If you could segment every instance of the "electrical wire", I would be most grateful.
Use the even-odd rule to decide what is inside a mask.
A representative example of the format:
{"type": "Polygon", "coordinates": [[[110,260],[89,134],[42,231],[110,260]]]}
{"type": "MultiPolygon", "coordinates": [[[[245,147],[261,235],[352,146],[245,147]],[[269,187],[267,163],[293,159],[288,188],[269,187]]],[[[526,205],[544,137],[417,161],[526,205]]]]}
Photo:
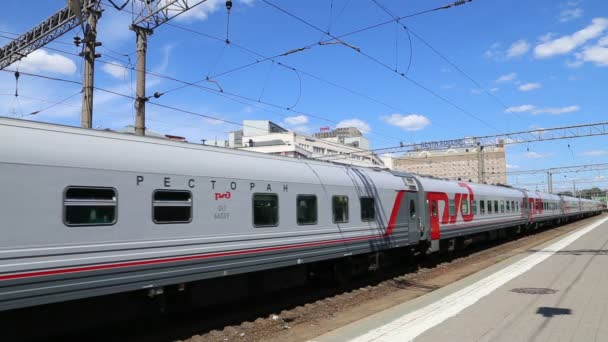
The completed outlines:
{"type": "MultiPolygon", "coordinates": [[[[77,95],[81,94],[82,90],[79,91],[67,97],[66,97],[58,102],[54,102],[50,105],[41,109],[33,111],[25,116],[28,116],[37,115],[41,113],[58,105],[64,104],[66,102],[77,95]]],[[[44,101],[46,102],[50,102],[52,101],[44,101]]]]}
{"type": "MultiPolygon", "coordinates": [[[[227,74],[269,60],[274,60],[280,56],[284,56],[294,51],[304,50],[313,46],[322,44],[333,40],[332,38],[327,40],[310,44],[306,47],[289,51],[275,56],[267,57],[247,48],[231,42],[230,45],[238,48],[243,51],[256,55],[263,59],[258,59],[254,58],[255,61],[228,71],[205,77],[205,79],[193,82],[180,82],[184,85],[161,92],[165,94],[182,89],[189,86],[194,86],[201,83],[227,74]]],[[[349,36],[353,34],[359,33],[391,23],[403,19],[413,17],[427,13],[452,7],[458,4],[469,2],[473,0],[461,0],[454,3],[415,13],[399,17],[395,20],[390,20],[340,35],[338,38],[349,36]]],[[[290,69],[296,70],[300,73],[344,90],[356,95],[364,97],[370,100],[401,112],[408,112],[379,100],[350,89],[306,72],[302,70],[294,68],[283,63],[277,62],[278,65],[284,66],[290,69]]],[[[164,23],[168,26],[173,27],[219,41],[224,42],[222,38],[217,37],[194,30],[169,23],[164,23]]],[[[322,117],[300,112],[295,112],[296,114],[308,116],[337,124],[339,122],[322,117]]],[[[289,110],[289,107],[285,108],[266,102],[264,104],[277,108],[289,110]]],[[[380,136],[384,136],[376,131],[370,131],[368,132],[380,136]]],[[[338,16],[340,16],[348,4],[347,2],[338,16]]],[[[388,136],[389,138],[399,141],[402,139],[388,136]]],[[[408,71],[411,64],[411,58],[408,67],[408,71]]]]}
{"type": "MultiPolygon", "coordinates": [[[[55,101],[29,96],[21,95],[25,99],[32,100],[51,104],[53,105],[42,110],[48,109],[53,106],[61,106],[75,108],[81,108],[81,106],[68,103],[64,100],[59,101],[55,101]]],[[[192,124],[187,124],[182,122],[168,121],[161,120],[154,118],[148,118],[145,120],[172,126],[180,126],[190,128],[192,127],[192,124]]],[[[95,111],[102,114],[111,115],[115,115],[130,116],[129,114],[122,112],[112,112],[100,110],[95,111]]],[[[13,94],[4,93],[0,93],[0,96],[13,96],[13,94]]],[[[211,130],[217,132],[226,133],[217,130],[211,130]]],[[[70,96],[72,97],[82,92],[77,93],[70,96]]],[[[35,115],[40,113],[34,114],[27,114],[30,115],[35,115]]]]}
{"type": "MultiPolygon", "coordinates": [[[[151,101],[146,102],[155,106],[197,116],[216,121],[236,125],[242,127],[246,127],[258,129],[257,127],[246,125],[245,124],[229,120],[223,119],[189,110],[163,104],[151,101]]],[[[50,80],[74,84],[82,85],[81,82],[38,74],[30,73],[22,73],[25,75],[50,80]]],[[[227,93],[221,93],[214,89],[210,88],[210,90],[218,95],[225,97],[234,101],[250,105],[251,103],[246,102],[239,98],[243,96],[227,93]]],[[[137,97],[118,92],[113,90],[102,88],[103,87],[94,86],[93,88],[97,90],[133,100],[137,97]]],[[[323,141],[330,145],[344,147],[344,145],[327,141],[323,141]]],[[[7,72],[12,72],[12,70],[5,69],[1,70],[7,72]]],[[[274,112],[281,116],[288,117],[280,113],[274,112]]],[[[301,135],[306,137],[306,135],[302,134],[301,135]]],[[[252,99],[244,98],[250,100],[252,99]]]]}
{"type": "MultiPolygon", "coordinates": [[[[409,81],[413,84],[455,108],[461,112],[490,128],[500,133],[500,130],[469,111],[440,95],[436,92],[409,77],[403,73],[393,70],[390,66],[357,48],[353,50],[361,54],[372,61],[409,81]]],[[[341,39],[327,32],[313,24],[299,17],[267,0],[261,0],[261,1],[291,17],[316,30],[325,33],[337,42],[341,42],[341,39]]],[[[462,4],[469,1],[459,1],[456,3],[462,4]]],[[[398,18],[393,20],[398,21],[398,18]]]]}

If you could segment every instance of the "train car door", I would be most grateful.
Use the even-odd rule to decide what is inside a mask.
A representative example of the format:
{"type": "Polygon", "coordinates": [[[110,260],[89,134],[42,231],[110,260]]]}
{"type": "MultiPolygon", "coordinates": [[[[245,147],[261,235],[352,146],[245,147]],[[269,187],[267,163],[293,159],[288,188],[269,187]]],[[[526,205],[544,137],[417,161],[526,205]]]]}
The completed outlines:
{"type": "Polygon", "coordinates": [[[418,208],[418,192],[413,192],[409,191],[405,193],[406,209],[406,214],[408,218],[408,225],[409,239],[410,243],[416,243],[420,238],[420,227],[422,215],[422,208],[418,208]]]}
{"type": "Polygon", "coordinates": [[[440,238],[440,232],[439,209],[439,204],[437,199],[430,199],[429,202],[430,229],[430,236],[431,240],[436,240],[440,238]]]}
{"type": "Polygon", "coordinates": [[[390,233],[396,236],[401,235],[407,235],[408,241],[410,244],[419,242],[420,236],[421,209],[418,205],[418,192],[402,190],[397,192],[397,196],[389,224],[390,233]]]}

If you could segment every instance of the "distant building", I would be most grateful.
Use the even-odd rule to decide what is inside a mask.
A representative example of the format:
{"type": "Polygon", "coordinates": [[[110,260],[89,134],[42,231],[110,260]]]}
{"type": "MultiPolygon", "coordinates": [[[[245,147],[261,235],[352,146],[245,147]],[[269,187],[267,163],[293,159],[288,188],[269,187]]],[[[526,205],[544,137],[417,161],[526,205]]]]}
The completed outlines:
{"type": "Polygon", "coordinates": [[[450,179],[468,181],[491,184],[507,184],[505,149],[501,143],[496,145],[486,146],[457,147],[440,150],[421,150],[410,152],[395,158],[391,158],[392,169],[400,171],[410,172],[418,174],[450,179]]]}
{"type": "Polygon", "coordinates": [[[289,131],[273,122],[268,120],[243,120],[243,130],[230,132],[228,142],[213,142],[218,146],[222,146],[272,154],[301,158],[316,158],[349,165],[384,167],[382,160],[377,156],[369,151],[369,140],[363,136],[359,130],[353,127],[341,128],[312,137],[289,131]]]}

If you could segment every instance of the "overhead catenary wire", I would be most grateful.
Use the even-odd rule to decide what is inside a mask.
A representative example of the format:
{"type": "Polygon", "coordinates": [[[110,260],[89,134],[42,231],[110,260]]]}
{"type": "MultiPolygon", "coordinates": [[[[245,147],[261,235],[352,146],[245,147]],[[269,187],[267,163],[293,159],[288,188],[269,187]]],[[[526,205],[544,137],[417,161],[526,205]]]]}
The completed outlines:
{"type": "MultiPolygon", "coordinates": [[[[194,86],[203,82],[214,82],[222,92],[223,90],[214,79],[218,77],[244,68],[245,67],[270,60],[274,60],[280,56],[284,56],[290,53],[307,49],[313,46],[318,45],[332,41],[334,39],[327,39],[329,40],[319,41],[302,48],[291,50],[290,52],[268,57],[262,55],[252,50],[231,42],[229,46],[234,46],[244,51],[261,57],[261,59],[255,59],[255,62],[218,74],[204,77],[205,79],[193,82],[178,81],[184,84],[174,88],[159,92],[163,95],[190,86],[194,86]]],[[[277,64],[305,75],[363,97],[398,111],[407,112],[397,107],[369,96],[337,84],[334,82],[328,81],[320,77],[277,61],[277,64]]],[[[423,14],[443,9],[447,9],[460,4],[472,1],[472,0],[458,1],[450,4],[411,14],[399,17],[398,20],[417,16],[423,14]]],[[[330,120],[323,116],[314,115],[297,111],[293,111],[290,107],[279,106],[266,101],[263,104],[293,112],[299,115],[304,115],[337,124],[338,122],[334,120],[330,120]]],[[[390,20],[340,35],[339,34],[338,38],[344,37],[388,24],[392,22],[396,22],[396,20],[390,20]]],[[[176,25],[168,22],[166,25],[201,35],[208,38],[224,42],[222,38],[217,37],[194,30],[176,25]]],[[[386,136],[396,140],[401,141],[402,139],[381,134],[377,130],[367,132],[382,137],[386,136]]],[[[411,59],[408,64],[408,69],[411,64],[411,59]]],[[[345,9],[346,5],[344,6],[340,13],[345,9]]]]}
{"type": "MultiPolygon", "coordinates": [[[[500,133],[500,130],[487,122],[476,115],[444,97],[417,81],[409,77],[405,74],[401,72],[393,70],[391,66],[364,52],[360,48],[352,49],[381,66],[400,76],[409,81],[413,84],[455,108],[461,112],[490,128],[500,133]]],[[[261,1],[293,18],[318,31],[326,33],[328,36],[332,37],[335,42],[342,42],[339,36],[335,36],[328,32],[327,32],[306,20],[303,19],[267,0],[261,0],[261,1]]],[[[473,0],[462,0],[454,3],[448,7],[444,6],[444,8],[448,8],[460,5],[473,0]]],[[[395,21],[399,20],[398,18],[393,20],[395,21]]]]}
{"type": "MultiPolygon", "coordinates": [[[[432,12],[450,8],[460,4],[472,1],[473,0],[460,0],[453,3],[437,7],[402,16],[398,18],[385,21],[361,28],[342,34],[336,36],[332,38],[311,43],[299,48],[289,50],[289,52],[294,51],[303,51],[318,45],[322,45],[326,43],[370,30],[401,20],[414,17],[432,12]]],[[[260,59],[253,62],[242,65],[211,76],[211,78],[215,78],[229,74],[252,66],[266,61],[284,56],[289,53],[283,52],[278,54],[260,59]]],[[[203,79],[192,83],[201,83],[205,81],[205,79],[203,79]]],[[[327,34],[328,32],[320,30],[322,33],[327,34]]],[[[167,23],[168,26],[176,26],[172,24],[167,23]]]]}
{"type": "MultiPolygon", "coordinates": [[[[40,98],[32,96],[22,95],[24,99],[47,103],[51,104],[51,106],[44,108],[45,111],[51,107],[60,106],[74,108],[79,109],[82,107],[79,105],[67,103],[63,100],[56,101],[45,99],[40,98]]],[[[154,122],[163,124],[171,126],[180,126],[189,128],[193,127],[191,123],[187,124],[182,122],[160,120],[155,118],[148,118],[148,120],[154,122]]],[[[103,110],[98,110],[99,113],[107,115],[115,115],[130,116],[130,114],[122,112],[111,112],[103,110]]],[[[4,93],[0,93],[0,96],[13,96],[12,94],[4,93]]],[[[39,113],[33,114],[34,113],[27,114],[30,116],[38,115],[43,110],[40,110],[39,113]]],[[[72,97],[81,93],[79,92],[71,96],[72,97]]],[[[219,132],[221,131],[213,130],[219,132]]]]}
{"type": "MultiPolygon", "coordinates": [[[[259,127],[251,126],[241,123],[229,120],[218,118],[214,116],[208,115],[185,109],[163,104],[157,102],[150,101],[146,102],[155,106],[180,112],[197,116],[216,121],[235,125],[241,127],[246,127],[255,129],[259,129],[259,127]]],[[[24,73],[24,75],[50,80],[74,84],[82,85],[82,82],[65,79],[32,73],[24,73]]],[[[136,97],[118,92],[110,89],[94,86],[94,89],[132,100],[135,100],[136,97]]],[[[344,147],[341,144],[328,141],[323,141],[330,145],[344,147]]],[[[229,98],[234,95],[219,93],[219,95],[229,98]]],[[[249,104],[248,103],[238,99],[231,99],[243,103],[249,104]]],[[[0,71],[13,72],[12,70],[4,69],[0,71]]]]}
{"type": "MultiPolygon", "coordinates": [[[[401,21],[396,19],[398,16],[390,11],[387,7],[382,5],[378,0],[370,0],[374,3],[386,13],[390,16],[397,20],[397,23],[399,25],[407,32],[408,36],[411,34],[447,63],[452,68],[472,83],[485,94],[491,98],[504,109],[508,109],[508,106],[496,95],[491,92],[488,88],[483,86],[446,56],[418,34],[410,27],[405,25],[401,21]]],[[[521,119],[525,118],[518,113],[513,113],[521,119]]],[[[411,48],[411,37],[410,39],[410,50],[411,48]]]]}

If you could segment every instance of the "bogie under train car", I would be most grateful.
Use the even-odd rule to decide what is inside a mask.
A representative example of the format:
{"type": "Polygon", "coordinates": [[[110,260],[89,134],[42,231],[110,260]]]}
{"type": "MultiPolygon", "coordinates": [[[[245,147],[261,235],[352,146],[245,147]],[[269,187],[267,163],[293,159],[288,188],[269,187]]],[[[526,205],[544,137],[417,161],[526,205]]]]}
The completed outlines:
{"type": "Polygon", "coordinates": [[[127,291],[150,290],[207,279],[298,265],[313,265],[405,248],[428,252],[450,249],[469,238],[511,227],[520,228],[600,213],[602,207],[598,202],[502,187],[427,178],[409,174],[233,150],[131,135],[9,119],[0,119],[0,185],[4,194],[0,207],[3,223],[0,229],[0,310],[4,310],[127,291]]]}

